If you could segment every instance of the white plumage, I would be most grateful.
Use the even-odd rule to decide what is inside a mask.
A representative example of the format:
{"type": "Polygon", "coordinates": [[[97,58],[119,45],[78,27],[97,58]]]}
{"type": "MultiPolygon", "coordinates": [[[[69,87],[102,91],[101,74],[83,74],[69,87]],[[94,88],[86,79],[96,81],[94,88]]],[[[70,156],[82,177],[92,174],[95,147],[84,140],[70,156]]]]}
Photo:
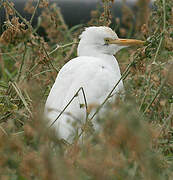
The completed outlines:
{"type": "MultiPolygon", "coordinates": [[[[130,45],[135,44],[139,44],[143,41],[133,40],[129,40],[119,39],[114,31],[107,27],[88,27],[80,36],[80,41],[78,47],[78,57],[71,60],[63,66],[59,73],[53,86],[47,99],[45,107],[45,114],[51,124],[58,116],[60,113],[69,102],[79,89],[81,86],[84,90],[88,106],[93,105],[99,105],[103,102],[114,86],[121,77],[119,66],[117,61],[113,55],[119,50],[124,47],[130,45]]],[[[59,137],[71,143],[75,135],[77,129],[81,127],[85,122],[86,114],[86,110],[83,105],[85,104],[84,97],[81,90],[62,115],[57,120],[53,125],[56,129],[59,137]]],[[[116,96],[116,92],[117,93],[123,89],[123,82],[121,81],[114,91],[114,95],[111,99],[113,100],[116,96]]],[[[96,129],[100,126],[94,120],[93,124],[96,129]]],[[[90,116],[94,113],[94,109],[89,115],[90,116]]]]}

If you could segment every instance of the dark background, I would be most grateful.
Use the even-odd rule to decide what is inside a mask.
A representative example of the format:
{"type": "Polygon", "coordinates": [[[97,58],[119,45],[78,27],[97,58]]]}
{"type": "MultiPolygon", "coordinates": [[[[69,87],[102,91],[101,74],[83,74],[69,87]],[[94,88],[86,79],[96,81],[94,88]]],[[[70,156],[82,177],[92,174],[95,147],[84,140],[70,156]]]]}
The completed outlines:
{"type": "MultiPolygon", "coordinates": [[[[84,24],[90,20],[90,13],[91,11],[96,9],[99,6],[101,6],[101,1],[99,0],[52,0],[51,3],[57,3],[60,8],[66,23],[69,27],[71,27],[78,24],[84,24]]],[[[27,1],[25,0],[12,0],[12,1],[15,5],[15,7],[17,10],[22,16],[28,20],[30,19],[31,15],[25,12],[24,9],[25,5],[27,1]]],[[[121,18],[121,13],[122,1],[120,1],[116,0],[116,3],[113,4],[111,12],[114,17],[118,17],[121,18]]],[[[134,23],[135,21],[135,12],[137,11],[136,6],[136,1],[134,0],[127,0],[126,3],[127,1],[126,5],[130,7],[134,12],[134,23]]],[[[0,11],[0,33],[2,33],[3,29],[3,23],[5,20],[5,13],[3,8],[1,8],[0,11]]],[[[37,11],[33,22],[33,26],[37,23],[37,19],[40,13],[40,12],[39,8],[38,11],[37,11]]]]}

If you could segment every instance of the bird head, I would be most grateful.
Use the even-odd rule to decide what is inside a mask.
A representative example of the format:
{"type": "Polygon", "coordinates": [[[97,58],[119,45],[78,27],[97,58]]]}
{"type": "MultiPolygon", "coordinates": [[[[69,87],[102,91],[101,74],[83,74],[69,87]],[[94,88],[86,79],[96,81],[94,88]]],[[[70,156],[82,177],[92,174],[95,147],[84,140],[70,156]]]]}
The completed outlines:
{"type": "Polygon", "coordinates": [[[121,49],[125,47],[132,46],[138,46],[144,44],[144,41],[132,39],[119,39],[117,35],[111,28],[103,26],[98,27],[94,26],[93,27],[89,27],[85,29],[85,30],[80,36],[80,41],[78,47],[78,55],[81,56],[83,55],[92,56],[95,54],[99,54],[97,53],[104,54],[113,55],[121,49]]]}

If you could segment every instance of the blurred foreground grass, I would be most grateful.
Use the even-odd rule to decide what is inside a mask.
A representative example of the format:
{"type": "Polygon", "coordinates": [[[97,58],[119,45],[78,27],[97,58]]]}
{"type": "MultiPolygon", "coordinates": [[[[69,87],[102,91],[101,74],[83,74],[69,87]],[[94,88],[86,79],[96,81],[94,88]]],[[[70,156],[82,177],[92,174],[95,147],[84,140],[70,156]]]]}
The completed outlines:
{"type": "MultiPolygon", "coordinates": [[[[109,6],[112,2],[108,0],[103,1],[103,12],[99,9],[91,12],[91,19],[86,26],[97,25],[110,25],[111,21],[116,21],[116,25],[115,29],[120,32],[121,36],[131,36],[132,28],[134,32],[134,36],[139,39],[147,40],[145,47],[137,49],[128,49],[120,51],[117,56],[122,73],[131,61],[135,61],[131,65],[128,75],[124,81],[126,94],[125,101],[117,100],[105,115],[99,119],[104,128],[103,132],[92,136],[88,136],[81,147],[76,144],[70,145],[64,145],[58,140],[53,131],[48,130],[42,120],[41,116],[46,98],[59,70],[67,61],[76,56],[77,38],[83,29],[83,25],[78,25],[69,29],[65,23],[62,15],[58,7],[54,4],[49,4],[47,0],[38,1],[37,7],[32,7],[32,1],[27,1],[25,9],[31,16],[31,20],[27,22],[15,9],[15,5],[9,1],[5,0],[0,0],[0,8],[4,8],[6,12],[6,21],[4,25],[4,31],[0,37],[0,179],[4,180],[55,179],[82,179],[86,180],[95,179],[120,179],[169,180],[173,179],[173,66],[173,0],[155,0],[155,7],[150,13],[148,8],[149,0],[138,0],[137,5],[138,9],[137,13],[137,20],[135,28],[131,18],[133,13],[124,3],[123,8],[124,12],[121,22],[125,28],[119,26],[120,21],[111,17],[109,6]],[[43,11],[38,19],[37,27],[32,27],[32,21],[38,7],[43,11]],[[47,34],[48,42],[38,35],[36,30],[41,26],[47,34]],[[119,110],[115,116],[114,109],[119,110]]],[[[90,124],[86,130],[86,134],[90,133],[90,124]]]]}

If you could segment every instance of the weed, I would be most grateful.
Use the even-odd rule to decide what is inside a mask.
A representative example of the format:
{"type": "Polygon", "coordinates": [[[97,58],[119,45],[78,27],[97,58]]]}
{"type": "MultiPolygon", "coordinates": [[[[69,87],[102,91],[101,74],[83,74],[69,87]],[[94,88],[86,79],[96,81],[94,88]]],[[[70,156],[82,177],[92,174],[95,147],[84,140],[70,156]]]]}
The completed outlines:
{"type": "Polygon", "coordinates": [[[150,1],[144,1],[138,0],[138,13],[136,26],[132,23],[133,12],[124,5],[123,15],[122,19],[113,19],[110,8],[112,4],[113,0],[106,0],[102,1],[103,9],[98,9],[91,12],[91,19],[87,25],[110,25],[113,20],[117,23],[116,30],[122,22],[125,28],[119,30],[122,36],[132,36],[132,27],[136,37],[143,38],[146,42],[145,46],[136,50],[132,49],[124,50],[118,53],[117,58],[123,73],[126,95],[124,102],[117,100],[102,117],[98,119],[103,125],[103,131],[99,133],[94,132],[90,135],[91,124],[87,123],[83,131],[87,134],[84,142],[81,146],[76,143],[70,145],[60,141],[53,130],[48,129],[44,121],[42,120],[43,108],[46,98],[59,70],[67,61],[76,56],[77,37],[82,30],[81,24],[69,29],[64,20],[60,10],[56,4],[51,4],[46,0],[39,0],[34,6],[33,1],[29,0],[26,4],[25,10],[32,15],[29,21],[22,17],[16,9],[14,4],[8,0],[0,0],[0,7],[3,7],[6,13],[6,20],[4,24],[4,30],[0,37],[0,179],[25,179],[29,180],[48,179],[100,179],[138,179],[151,180],[156,179],[160,180],[167,179],[171,180],[173,176],[173,145],[173,76],[172,72],[173,62],[173,38],[172,34],[173,30],[173,0],[156,0],[150,14],[148,6],[150,1]],[[38,18],[38,23],[36,27],[32,27],[32,22],[39,7],[41,10],[41,14],[38,18]],[[47,41],[37,33],[39,27],[43,28],[47,35],[47,41]],[[115,115],[114,109],[118,110],[115,115]]]}

